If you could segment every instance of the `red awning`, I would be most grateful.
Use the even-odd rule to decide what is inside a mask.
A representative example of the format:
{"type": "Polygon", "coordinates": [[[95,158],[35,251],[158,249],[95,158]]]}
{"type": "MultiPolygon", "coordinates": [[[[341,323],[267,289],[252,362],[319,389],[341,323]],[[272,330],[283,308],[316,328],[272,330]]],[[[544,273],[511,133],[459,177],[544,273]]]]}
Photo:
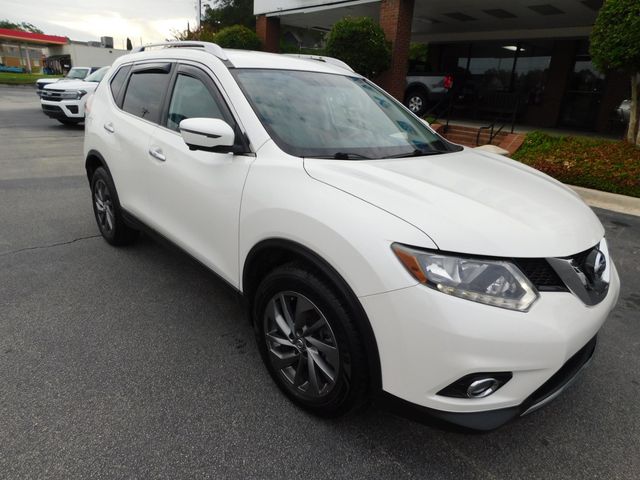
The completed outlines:
{"type": "Polygon", "coordinates": [[[17,30],[0,28],[0,40],[4,39],[21,41],[25,43],[30,43],[50,45],[57,45],[66,44],[68,40],[66,37],[34,33],[17,30]]]}

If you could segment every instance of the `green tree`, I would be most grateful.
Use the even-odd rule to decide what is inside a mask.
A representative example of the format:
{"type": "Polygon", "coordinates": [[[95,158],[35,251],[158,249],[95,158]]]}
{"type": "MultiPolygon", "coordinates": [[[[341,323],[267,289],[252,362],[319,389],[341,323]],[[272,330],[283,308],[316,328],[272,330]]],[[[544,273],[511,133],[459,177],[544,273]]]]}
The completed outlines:
{"type": "Polygon", "coordinates": [[[409,61],[413,62],[424,63],[428,62],[428,45],[420,43],[416,43],[412,42],[409,49],[409,61]]]}
{"type": "Polygon", "coordinates": [[[173,31],[172,33],[175,40],[183,41],[194,40],[201,41],[214,42],[215,32],[206,26],[204,25],[199,29],[190,29],[189,27],[183,31],[173,31]]]}
{"type": "Polygon", "coordinates": [[[255,29],[255,17],[253,13],[253,0],[217,0],[210,6],[206,6],[202,21],[203,24],[213,31],[217,31],[223,28],[235,25],[242,25],[252,29],[255,29]]]}
{"type": "Polygon", "coordinates": [[[391,53],[390,47],[380,26],[371,17],[347,17],[335,23],[329,33],[325,50],[327,55],[337,58],[347,63],[357,72],[369,78],[374,78],[390,67],[391,53]]]}
{"type": "Polygon", "coordinates": [[[223,48],[228,48],[250,50],[259,50],[261,47],[261,41],[255,32],[246,26],[240,25],[232,25],[234,26],[225,27],[215,34],[213,41],[223,48]]]}
{"type": "Polygon", "coordinates": [[[33,33],[37,33],[41,34],[44,33],[43,31],[32,24],[24,21],[19,23],[15,23],[5,19],[0,20],[0,28],[18,30],[33,33]]]}
{"type": "Polygon", "coordinates": [[[627,141],[640,146],[639,113],[638,105],[640,90],[640,0],[606,0],[600,10],[591,35],[591,42],[590,51],[593,61],[597,68],[603,72],[618,71],[628,74],[631,80],[631,88],[632,104],[629,125],[627,133],[627,141]]]}

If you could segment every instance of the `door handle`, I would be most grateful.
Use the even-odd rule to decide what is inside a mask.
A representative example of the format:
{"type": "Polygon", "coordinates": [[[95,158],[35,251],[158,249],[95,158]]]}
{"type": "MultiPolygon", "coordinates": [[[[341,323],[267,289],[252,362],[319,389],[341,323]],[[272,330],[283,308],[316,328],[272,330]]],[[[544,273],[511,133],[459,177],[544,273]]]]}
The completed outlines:
{"type": "Polygon", "coordinates": [[[114,133],[115,131],[115,130],[112,123],[110,122],[106,123],[103,126],[106,131],[110,133],[114,133]]]}
{"type": "Polygon", "coordinates": [[[148,152],[151,156],[158,160],[163,162],[167,160],[161,149],[157,147],[151,147],[148,152]]]}

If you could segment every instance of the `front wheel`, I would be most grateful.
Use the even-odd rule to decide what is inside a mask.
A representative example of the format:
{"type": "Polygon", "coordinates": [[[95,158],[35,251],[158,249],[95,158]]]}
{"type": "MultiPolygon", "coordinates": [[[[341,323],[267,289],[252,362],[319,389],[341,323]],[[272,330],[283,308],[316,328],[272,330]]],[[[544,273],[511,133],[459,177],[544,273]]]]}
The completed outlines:
{"type": "Polygon", "coordinates": [[[294,264],[290,264],[278,268],[266,276],[257,289],[252,312],[257,341],[264,361],[272,377],[283,392],[298,405],[315,414],[325,417],[337,417],[355,410],[367,402],[369,375],[365,352],[356,327],[349,313],[348,307],[332,285],[316,274],[294,264]]]}

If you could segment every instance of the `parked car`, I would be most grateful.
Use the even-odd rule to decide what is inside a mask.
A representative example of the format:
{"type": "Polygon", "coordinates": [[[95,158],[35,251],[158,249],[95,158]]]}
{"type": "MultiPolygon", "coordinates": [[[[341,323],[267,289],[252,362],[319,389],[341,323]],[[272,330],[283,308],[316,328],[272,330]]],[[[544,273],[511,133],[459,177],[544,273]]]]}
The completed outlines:
{"type": "Polygon", "coordinates": [[[66,125],[73,125],[84,121],[85,117],[85,105],[88,97],[97,87],[99,83],[107,73],[110,67],[102,67],[82,80],[78,80],[62,82],[46,85],[43,89],[41,95],[41,106],[44,114],[66,125]]]}
{"type": "Polygon", "coordinates": [[[615,110],[615,118],[617,122],[623,125],[627,125],[629,122],[632,102],[631,99],[624,99],[620,104],[615,110]]]}
{"type": "Polygon", "coordinates": [[[409,67],[409,72],[406,79],[406,86],[404,98],[404,103],[415,115],[422,116],[427,112],[430,107],[434,106],[444,98],[453,85],[453,76],[449,74],[429,72],[429,68],[425,64],[412,62],[409,67]]]}
{"type": "Polygon", "coordinates": [[[25,69],[22,67],[14,67],[8,66],[3,63],[0,62],[0,72],[13,73],[24,73],[25,69]]]}
{"type": "MultiPolygon", "coordinates": [[[[620,284],[599,219],[572,190],[538,171],[504,157],[455,145],[443,138],[382,89],[332,58],[313,59],[225,49],[205,42],[175,42],[137,50],[116,60],[87,107],[84,154],[97,226],[104,239],[114,247],[134,242],[140,229],[174,243],[218,275],[245,298],[259,349],[270,376],[289,399],[312,413],[330,418],[346,414],[379,397],[398,409],[475,429],[488,430],[541,407],[559,394],[593,356],[597,333],[618,299],[620,284]]],[[[242,370],[234,372],[234,381],[242,381],[242,370]]]]}
{"type": "Polygon", "coordinates": [[[92,73],[96,71],[102,67],[72,67],[69,71],[65,77],[57,78],[41,78],[36,81],[36,92],[38,96],[40,96],[44,87],[52,83],[63,81],[82,80],[92,73]]]}

